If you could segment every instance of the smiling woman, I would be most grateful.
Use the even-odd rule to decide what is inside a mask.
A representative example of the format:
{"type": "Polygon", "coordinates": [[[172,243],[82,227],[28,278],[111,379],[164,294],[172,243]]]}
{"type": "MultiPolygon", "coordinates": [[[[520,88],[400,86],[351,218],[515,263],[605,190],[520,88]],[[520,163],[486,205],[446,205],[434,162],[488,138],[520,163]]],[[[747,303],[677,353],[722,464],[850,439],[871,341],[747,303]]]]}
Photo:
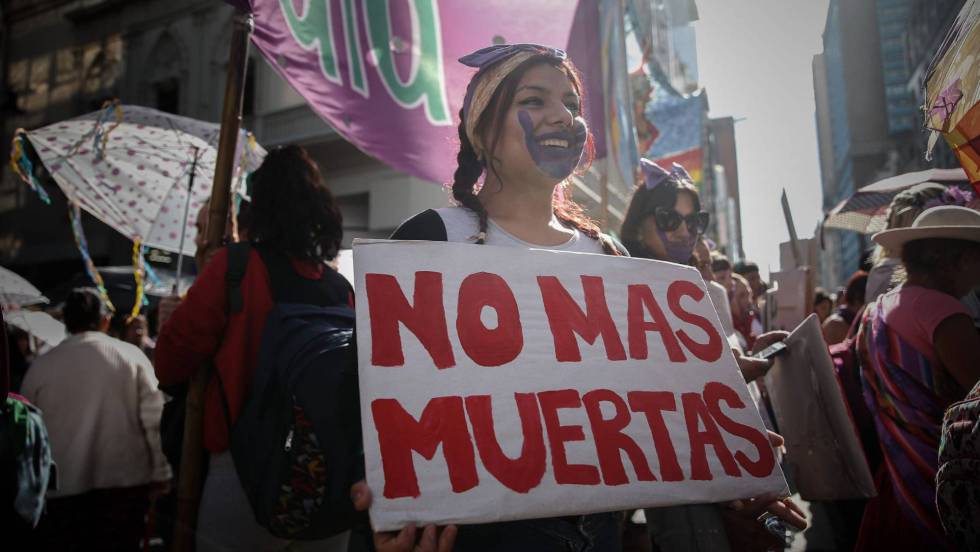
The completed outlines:
{"type": "Polygon", "coordinates": [[[586,217],[567,189],[568,179],[576,170],[584,170],[591,161],[593,153],[592,139],[581,111],[583,88],[576,70],[563,51],[536,45],[521,44],[493,46],[461,58],[462,63],[479,69],[469,84],[460,115],[459,135],[460,145],[451,193],[458,206],[426,211],[407,221],[393,234],[392,239],[423,239],[509,246],[543,247],[582,252],[624,254],[625,250],[599,231],[598,226],[586,217]]]}
{"type": "MultiPolygon", "coordinates": [[[[599,231],[598,225],[586,218],[566,188],[570,175],[590,164],[593,153],[592,139],[581,110],[583,86],[574,67],[562,50],[529,44],[486,47],[461,59],[461,63],[478,69],[468,87],[460,115],[459,135],[460,145],[451,193],[458,206],[426,211],[404,222],[391,239],[446,241],[617,255],[627,255],[624,248],[599,231]]],[[[588,548],[598,552],[620,550],[618,513],[463,526],[459,529],[456,550],[524,550],[551,551],[588,548]]],[[[397,543],[413,539],[403,530],[402,534],[374,534],[377,550],[403,550],[397,543]]],[[[439,551],[453,547],[441,542],[439,551]]]]}

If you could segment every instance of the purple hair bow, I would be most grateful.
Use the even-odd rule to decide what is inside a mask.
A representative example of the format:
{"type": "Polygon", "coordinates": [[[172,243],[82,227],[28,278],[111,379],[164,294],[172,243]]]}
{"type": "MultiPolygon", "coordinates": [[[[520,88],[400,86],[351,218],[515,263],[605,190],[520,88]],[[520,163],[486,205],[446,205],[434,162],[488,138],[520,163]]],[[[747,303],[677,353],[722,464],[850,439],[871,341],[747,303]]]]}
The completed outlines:
{"type": "Polygon", "coordinates": [[[956,186],[950,186],[944,191],[942,195],[929,201],[924,204],[924,210],[938,206],[951,205],[964,206],[973,201],[974,197],[971,191],[962,189],[956,186]]]}
{"type": "Polygon", "coordinates": [[[640,158],[641,167],[644,177],[644,184],[647,190],[652,190],[668,179],[693,181],[693,180],[684,167],[677,163],[673,163],[671,171],[668,171],[656,163],[646,158],[640,158]]]}
{"type": "Polygon", "coordinates": [[[561,61],[567,58],[566,52],[560,49],[529,43],[503,44],[486,47],[462,57],[458,61],[467,66],[480,69],[484,69],[519,52],[525,51],[547,55],[561,61]]]}

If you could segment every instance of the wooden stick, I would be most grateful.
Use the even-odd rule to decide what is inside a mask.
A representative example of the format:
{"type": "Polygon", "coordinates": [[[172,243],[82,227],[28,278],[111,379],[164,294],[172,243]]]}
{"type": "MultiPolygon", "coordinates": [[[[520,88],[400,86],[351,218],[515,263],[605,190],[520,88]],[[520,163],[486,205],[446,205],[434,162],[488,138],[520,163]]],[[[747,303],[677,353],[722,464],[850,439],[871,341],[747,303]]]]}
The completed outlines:
{"type": "MultiPolygon", "coordinates": [[[[253,27],[252,15],[239,13],[234,17],[219,139],[212,193],[210,199],[207,232],[208,243],[214,245],[221,244],[224,237],[230,202],[230,190],[240,127],[249,40],[253,27]]],[[[192,552],[195,546],[195,533],[202,488],[205,458],[203,444],[204,393],[210,377],[210,370],[202,366],[193,377],[188,387],[182,452],[177,492],[177,513],[174,534],[174,552],[192,552]]]]}

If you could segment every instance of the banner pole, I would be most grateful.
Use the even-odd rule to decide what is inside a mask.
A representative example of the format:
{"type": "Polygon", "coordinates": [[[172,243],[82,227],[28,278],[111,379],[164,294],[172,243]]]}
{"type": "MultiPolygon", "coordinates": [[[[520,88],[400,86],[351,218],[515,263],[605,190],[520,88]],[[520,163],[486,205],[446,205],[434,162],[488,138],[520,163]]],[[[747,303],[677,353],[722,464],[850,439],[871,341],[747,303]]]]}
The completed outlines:
{"type": "MultiPolygon", "coordinates": [[[[247,68],[249,40],[253,29],[253,19],[251,14],[238,13],[234,17],[223,103],[221,125],[213,185],[209,206],[207,229],[207,240],[212,246],[223,243],[229,210],[231,184],[242,113],[244,86],[247,68]]],[[[194,375],[188,387],[182,451],[177,491],[177,517],[174,530],[174,552],[189,552],[194,550],[198,513],[202,489],[205,457],[203,443],[204,393],[211,371],[202,366],[194,375]]]]}

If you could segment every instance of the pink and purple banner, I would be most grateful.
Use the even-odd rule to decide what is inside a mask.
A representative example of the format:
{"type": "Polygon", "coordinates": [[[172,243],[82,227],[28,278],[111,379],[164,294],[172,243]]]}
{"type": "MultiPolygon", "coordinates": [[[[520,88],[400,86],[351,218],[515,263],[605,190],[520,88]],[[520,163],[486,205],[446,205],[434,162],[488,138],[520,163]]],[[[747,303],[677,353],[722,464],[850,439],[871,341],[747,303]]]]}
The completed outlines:
{"type": "Polygon", "coordinates": [[[393,168],[439,184],[451,180],[458,146],[457,123],[465,88],[474,71],[456,61],[469,52],[496,43],[533,42],[568,49],[594,96],[585,106],[594,132],[602,135],[601,70],[598,61],[598,9],[596,0],[405,0],[401,1],[339,0],[237,0],[230,3],[254,14],[255,28],[252,41],[273,67],[305,98],[314,111],[350,142],[393,168]]]}

